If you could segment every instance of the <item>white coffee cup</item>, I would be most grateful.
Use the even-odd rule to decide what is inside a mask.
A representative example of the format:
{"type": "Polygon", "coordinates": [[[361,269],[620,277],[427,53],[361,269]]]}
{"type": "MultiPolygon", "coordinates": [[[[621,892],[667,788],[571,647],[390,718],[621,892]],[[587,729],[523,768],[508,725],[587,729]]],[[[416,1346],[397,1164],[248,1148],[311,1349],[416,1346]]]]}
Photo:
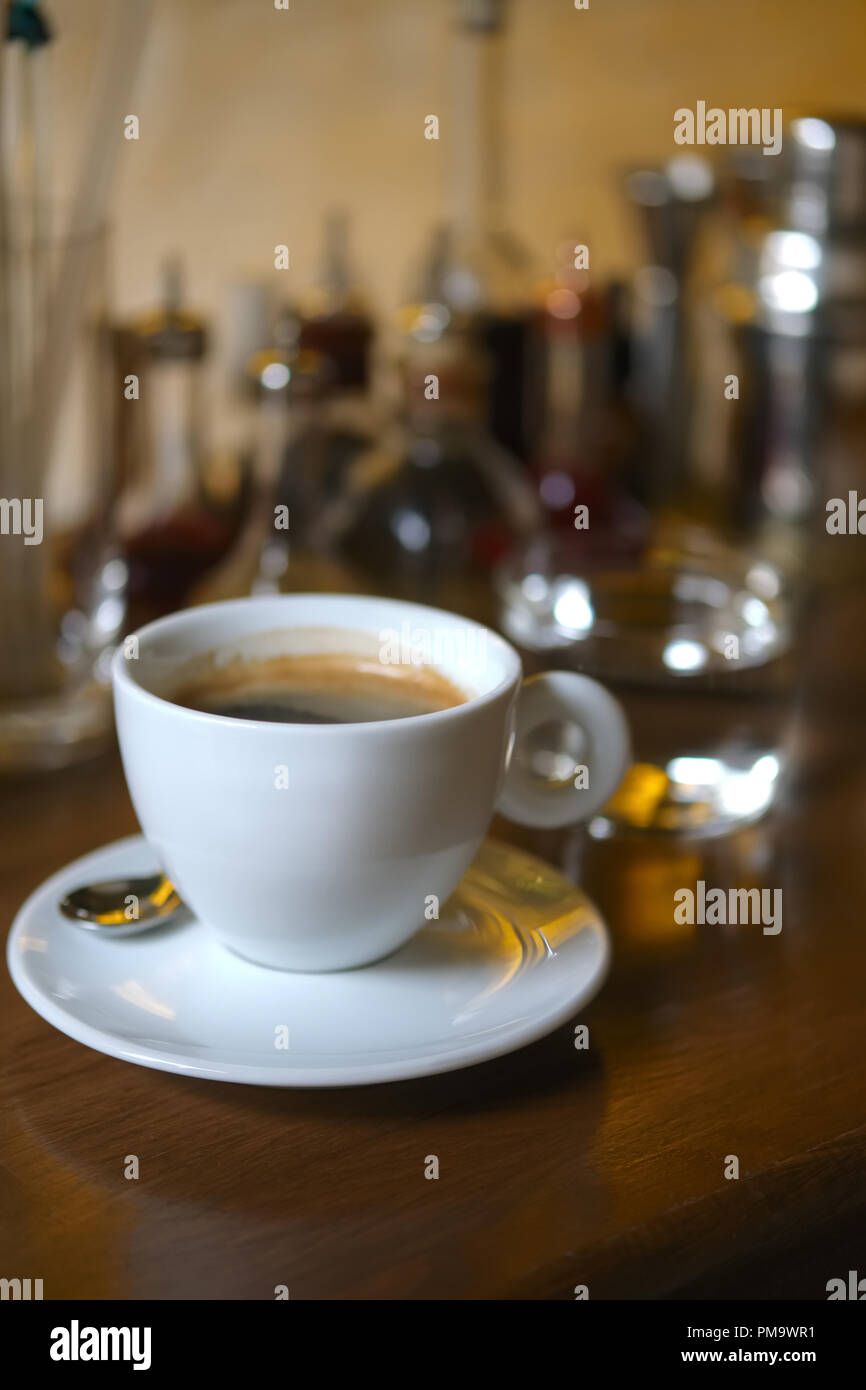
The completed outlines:
{"type": "Polygon", "coordinates": [[[523,682],[518,652],[494,632],[446,612],[393,600],[339,595],[257,596],[186,610],[149,624],[120,647],[112,663],[117,725],[127,783],[143,832],[187,904],[233,951],[263,965],[297,971],[327,971],[363,965],[395,951],[447,899],[472,861],[496,809],[524,824],[552,827],[582,821],[594,814],[616,789],[628,764],[628,733],[619,705],[597,682],[570,672],[549,673],[523,682]],[[431,713],[367,723],[293,724],[229,718],[172,703],[183,672],[216,648],[224,659],[288,652],[356,649],[384,660],[427,660],[469,696],[465,703],[431,713]],[[563,721],[582,730],[584,773],[555,782],[535,774],[526,754],[541,727],[563,721]]]}

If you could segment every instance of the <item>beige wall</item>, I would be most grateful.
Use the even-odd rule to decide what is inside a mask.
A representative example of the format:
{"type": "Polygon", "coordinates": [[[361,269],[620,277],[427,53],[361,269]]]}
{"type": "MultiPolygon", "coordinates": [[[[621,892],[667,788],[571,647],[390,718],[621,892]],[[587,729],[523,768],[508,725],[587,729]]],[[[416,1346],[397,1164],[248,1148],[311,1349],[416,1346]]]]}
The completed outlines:
{"type": "MultiPolygon", "coordinates": [[[[353,213],[356,255],[380,307],[397,303],[432,224],[446,208],[449,143],[448,33],[453,0],[292,0],[288,13],[275,11],[272,0],[159,0],[137,92],[129,105],[141,121],[141,141],[122,143],[113,203],[116,303],[123,311],[151,302],[158,263],[170,249],[185,253],[192,299],[217,312],[224,283],[243,274],[272,274],[273,245],[286,241],[293,255],[285,286],[307,282],[315,270],[323,207],[343,202],[353,213]],[[423,139],[423,117],[430,112],[442,118],[442,137],[437,144],[423,139]]],[[[507,60],[510,209],[513,226],[545,266],[560,236],[578,229],[592,245],[595,269],[620,268],[633,256],[632,231],[617,192],[616,169],[630,161],[665,158],[672,152],[673,110],[682,105],[829,106],[866,111],[866,4],[857,0],[591,0],[588,12],[575,11],[570,0],[511,0],[512,25],[507,60]]],[[[69,0],[55,5],[59,167],[69,170],[100,33],[113,0],[69,0]]]]}

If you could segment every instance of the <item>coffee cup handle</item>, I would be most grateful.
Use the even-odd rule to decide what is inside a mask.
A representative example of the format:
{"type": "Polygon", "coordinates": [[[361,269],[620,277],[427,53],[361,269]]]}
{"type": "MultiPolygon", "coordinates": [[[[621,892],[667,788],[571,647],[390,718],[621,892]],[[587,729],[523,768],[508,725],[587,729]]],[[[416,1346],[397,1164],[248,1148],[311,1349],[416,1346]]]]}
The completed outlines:
{"type": "Polygon", "coordinates": [[[522,824],[542,828],[556,828],[585,821],[602,808],[620,784],[630,762],[630,743],[628,727],[621,705],[604,687],[590,678],[573,672],[557,671],[533,676],[524,681],[518,699],[510,757],[497,809],[508,818],[522,824]],[[540,749],[556,744],[555,737],[548,741],[541,733],[545,725],[578,726],[573,769],[568,777],[546,776],[531,766],[529,746],[536,734],[540,749]]]}

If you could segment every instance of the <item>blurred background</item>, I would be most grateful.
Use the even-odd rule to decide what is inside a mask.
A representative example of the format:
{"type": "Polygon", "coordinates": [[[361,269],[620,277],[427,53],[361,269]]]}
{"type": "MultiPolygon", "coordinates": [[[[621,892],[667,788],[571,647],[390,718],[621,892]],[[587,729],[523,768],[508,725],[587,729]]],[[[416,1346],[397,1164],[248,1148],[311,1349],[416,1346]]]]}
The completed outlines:
{"type": "MultiPolygon", "coordinates": [[[[291,244],[292,288],[315,281],[321,261],[322,219],[328,206],[343,205],[352,213],[355,249],[368,291],[381,314],[399,307],[426,237],[451,209],[451,163],[463,139],[451,97],[456,5],[450,0],[293,0],[289,12],[274,12],[271,0],[166,0],[156,4],[132,107],[141,118],[142,138],[119,163],[111,207],[117,309],[127,312],[149,308],[163,256],[179,249],[188,259],[189,296],[216,311],[229,278],[269,273],[274,243],[291,244]],[[440,117],[439,143],[423,140],[425,115],[440,117]]],[[[859,0],[835,0],[820,17],[809,0],[730,0],[722,6],[706,0],[621,0],[576,13],[570,0],[509,0],[502,52],[504,180],[509,226],[549,270],[558,240],[578,226],[592,246],[594,270],[607,277],[638,267],[644,249],[622,200],[617,175],[625,164],[666,161],[673,155],[673,111],[701,99],[721,107],[830,108],[864,114],[863,66],[864,14],[859,0]]],[[[56,21],[57,174],[69,184],[85,133],[85,116],[112,0],[66,0],[48,9],[56,21]]]]}
{"type": "MultiPolygon", "coordinates": [[[[866,18],[860,0],[838,0],[821,19],[805,0],[596,4],[583,12],[564,0],[294,0],[286,11],[265,0],[174,0],[153,4],[74,0],[64,5],[11,4],[4,52],[0,221],[0,494],[14,502],[0,544],[5,616],[0,627],[0,764],[11,771],[55,767],[98,750],[110,736],[106,670],[114,645],[143,621],[188,604],[267,590],[339,589],[391,593],[451,608],[496,625],[518,644],[528,667],[559,664],[598,675],[623,698],[635,734],[635,765],[593,834],[722,834],[764,814],[799,756],[794,714],[804,708],[803,624],[863,582],[855,497],[853,535],[827,533],[827,501],[866,489],[866,108],[862,77],[866,18]],[[673,113],[698,106],[779,111],[785,133],[778,157],[756,144],[678,146],[673,113]],[[40,543],[24,545],[28,500],[45,499],[40,543]]],[[[580,761],[580,731],[560,729],[536,753],[538,775],[568,779],[580,761]]]]}

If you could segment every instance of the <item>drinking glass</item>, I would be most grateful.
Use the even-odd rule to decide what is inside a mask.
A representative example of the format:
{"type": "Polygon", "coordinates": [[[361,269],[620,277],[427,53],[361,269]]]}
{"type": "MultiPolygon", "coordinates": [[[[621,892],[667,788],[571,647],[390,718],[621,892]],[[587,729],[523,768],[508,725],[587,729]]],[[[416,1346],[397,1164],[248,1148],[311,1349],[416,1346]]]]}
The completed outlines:
{"type": "Polygon", "coordinates": [[[62,237],[51,234],[48,217],[4,205],[0,241],[0,772],[56,767],[95,752],[111,731],[109,660],[125,621],[126,570],[113,538],[112,400],[121,396],[123,383],[112,380],[106,310],[106,236],[104,228],[77,229],[62,237]]]}
{"type": "MultiPolygon", "coordinates": [[[[687,833],[692,836],[722,835],[761,817],[776,799],[789,763],[795,712],[791,643],[792,605],[781,571],[762,557],[737,551],[705,533],[695,532],[646,546],[627,563],[621,559],[582,567],[562,541],[540,538],[511,557],[498,574],[502,629],[523,651],[531,667],[534,657],[595,676],[617,695],[625,709],[632,733],[634,761],[620,788],[588,828],[593,836],[687,833]]],[[[579,763],[580,732],[564,730],[554,746],[537,749],[539,770],[560,778],[579,763]]]]}

